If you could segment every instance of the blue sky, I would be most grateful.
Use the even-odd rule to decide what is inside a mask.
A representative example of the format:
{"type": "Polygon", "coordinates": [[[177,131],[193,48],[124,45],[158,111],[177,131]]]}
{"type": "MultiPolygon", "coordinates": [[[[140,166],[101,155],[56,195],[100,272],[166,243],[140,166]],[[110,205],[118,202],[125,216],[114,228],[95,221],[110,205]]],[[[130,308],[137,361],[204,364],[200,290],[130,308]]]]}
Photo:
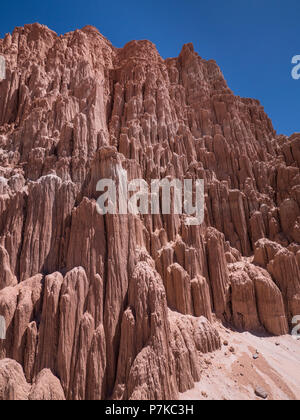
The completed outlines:
{"type": "Polygon", "coordinates": [[[129,41],[135,39],[148,39],[155,43],[161,55],[165,58],[178,55],[184,43],[193,42],[197,52],[205,59],[215,59],[220,66],[230,87],[237,95],[259,99],[272,119],[276,130],[280,133],[289,134],[300,131],[299,111],[300,105],[300,80],[293,80],[291,76],[292,65],[291,61],[293,56],[300,55],[300,0],[197,0],[115,0],[111,1],[95,0],[43,0],[14,0],[1,2],[0,21],[0,38],[17,26],[22,26],[27,23],[39,22],[48,26],[59,34],[83,27],[88,24],[93,25],[116,46],[120,47],[129,41]]]}

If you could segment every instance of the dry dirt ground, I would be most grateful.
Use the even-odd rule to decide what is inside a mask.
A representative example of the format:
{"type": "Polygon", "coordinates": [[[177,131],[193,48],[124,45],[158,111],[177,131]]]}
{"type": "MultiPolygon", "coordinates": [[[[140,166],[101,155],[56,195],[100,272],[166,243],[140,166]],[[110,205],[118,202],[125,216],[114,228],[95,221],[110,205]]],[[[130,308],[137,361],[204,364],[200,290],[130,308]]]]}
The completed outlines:
{"type": "Polygon", "coordinates": [[[292,336],[274,337],[260,337],[247,333],[239,333],[228,330],[223,327],[219,327],[223,344],[222,349],[206,357],[203,367],[203,375],[201,383],[196,384],[195,388],[181,395],[181,399],[186,400],[263,400],[255,395],[255,390],[260,386],[268,395],[267,400],[300,400],[300,340],[295,340],[292,336]],[[254,359],[256,351],[258,358],[254,359]]]}

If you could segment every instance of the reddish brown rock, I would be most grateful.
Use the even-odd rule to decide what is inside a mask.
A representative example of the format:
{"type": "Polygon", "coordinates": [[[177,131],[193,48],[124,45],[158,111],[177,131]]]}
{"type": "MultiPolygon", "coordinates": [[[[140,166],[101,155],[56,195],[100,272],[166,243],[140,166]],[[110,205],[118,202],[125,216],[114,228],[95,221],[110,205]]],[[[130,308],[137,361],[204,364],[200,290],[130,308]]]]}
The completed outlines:
{"type": "Polygon", "coordinates": [[[213,229],[208,231],[207,241],[209,270],[211,286],[213,295],[214,309],[215,313],[222,319],[226,319],[230,318],[228,305],[229,303],[229,274],[225,255],[223,235],[213,229]]]}
{"type": "Polygon", "coordinates": [[[289,333],[288,323],[300,310],[300,172],[299,133],[289,137],[277,135],[258,100],[234,97],[216,63],[202,59],[190,43],[184,46],[178,58],[163,60],[151,41],[134,41],[117,50],[91,25],[60,37],[45,26],[34,24],[17,28],[0,41],[0,53],[6,60],[6,79],[0,82],[0,315],[5,319],[6,339],[0,341],[0,399],[19,399],[173,399],[200,381],[203,354],[219,349],[218,322],[223,321],[240,330],[265,331],[275,335],[289,333]],[[156,178],[205,179],[205,220],[201,226],[185,226],[185,215],[100,215],[97,211],[97,183],[101,177],[114,179],[118,186],[125,169],[129,180],[142,178],[149,182],[156,178]]]}
{"type": "Polygon", "coordinates": [[[298,247],[295,243],[294,252],[288,251],[290,249],[293,251],[293,246],[291,245],[288,250],[279,245],[266,240],[259,241],[256,245],[254,261],[260,265],[266,268],[273,278],[283,295],[289,322],[293,317],[299,314],[300,308],[300,268],[297,253],[298,247]]]}
{"type": "Polygon", "coordinates": [[[0,361],[0,400],[44,400],[65,400],[65,397],[62,388],[58,379],[52,374],[50,370],[43,370],[36,378],[32,386],[26,382],[22,366],[15,361],[10,359],[4,359],[0,361]]]}
{"type": "Polygon", "coordinates": [[[249,265],[245,268],[255,285],[258,312],[259,318],[262,324],[269,333],[275,335],[284,335],[289,333],[288,322],[285,310],[283,297],[279,289],[266,271],[260,268],[249,265]]]}
{"type": "Polygon", "coordinates": [[[86,400],[100,400],[105,398],[106,394],[105,369],[106,371],[106,343],[104,330],[103,325],[100,325],[94,333],[92,340],[89,354],[87,364],[87,377],[88,379],[86,383],[86,400]]]}
{"type": "Polygon", "coordinates": [[[8,359],[2,359],[0,362],[0,400],[28,400],[28,396],[30,391],[30,385],[26,381],[22,367],[16,361],[8,359]]]}
{"type": "Polygon", "coordinates": [[[171,345],[176,365],[176,379],[179,392],[184,392],[193,387],[193,383],[201,381],[202,365],[205,354],[220,349],[221,345],[219,334],[204,317],[194,318],[190,316],[185,317],[171,311],[169,316],[172,334],[172,340],[171,345]]]}
{"type": "Polygon", "coordinates": [[[46,401],[61,401],[65,400],[65,396],[59,380],[54,376],[50,370],[44,369],[39,374],[36,378],[34,383],[31,388],[29,396],[29,400],[46,401]]]}
{"type": "Polygon", "coordinates": [[[170,309],[175,310],[183,314],[189,315],[193,315],[191,288],[191,282],[190,278],[188,274],[182,267],[177,264],[169,265],[165,286],[167,297],[168,305],[170,309]]]}
{"type": "Polygon", "coordinates": [[[59,273],[55,273],[45,278],[44,291],[40,326],[39,331],[39,336],[37,354],[36,373],[40,372],[44,367],[54,371],[56,366],[56,361],[58,348],[59,330],[57,327],[59,324],[59,304],[61,287],[63,282],[63,276],[59,273]]]}
{"type": "Polygon", "coordinates": [[[245,270],[245,267],[243,263],[237,263],[230,267],[231,300],[232,302],[232,321],[238,330],[247,331],[258,331],[260,324],[257,308],[257,299],[255,289],[255,285],[245,270]]]}
{"type": "Polygon", "coordinates": [[[1,269],[0,280],[0,290],[5,288],[6,287],[13,286],[17,284],[17,281],[15,276],[13,275],[10,267],[9,256],[6,250],[1,245],[0,247],[0,265],[1,269]]]}
{"type": "Polygon", "coordinates": [[[117,378],[116,397],[124,399],[167,399],[172,396],[177,396],[174,359],[169,344],[171,337],[171,332],[169,323],[166,296],[161,278],[153,268],[153,264],[149,265],[145,262],[140,262],[136,267],[130,280],[129,293],[129,309],[124,315],[122,326],[117,378]]]}
{"type": "Polygon", "coordinates": [[[211,323],[212,319],[212,311],[210,291],[209,286],[206,279],[202,276],[198,276],[191,281],[191,288],[193,304],[194,314],[197,317],[205,316],[211,323]]]}

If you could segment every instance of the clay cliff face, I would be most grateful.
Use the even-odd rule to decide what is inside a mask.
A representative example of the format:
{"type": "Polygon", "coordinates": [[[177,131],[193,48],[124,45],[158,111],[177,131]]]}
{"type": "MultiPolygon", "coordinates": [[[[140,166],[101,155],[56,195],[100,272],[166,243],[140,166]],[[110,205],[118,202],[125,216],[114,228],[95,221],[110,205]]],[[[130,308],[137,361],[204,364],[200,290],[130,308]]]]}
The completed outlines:
{"type": "Polygon", "coordinates": [[[201,380],[201,368],[205,354],[221,347],[216,324],[220,321],[237,329],[281,335],[289,333],[292,317],[300,314],[300,135],[277,136],[259,101],[233,96],[215,62],[202,60],[190,44],[184,46],[178,58],[162,60],[152,42],[134,41],[117,50],[95,28],[87,27],[59,37],[45,26],[34,24],[19,28],[0,41],[0,53],[6,59],[6,79],[0,82],[0,315],[4,317],[7,329],[6,340],[0,340],[0,399],[173,399],[201,380]],[[98,215],[96,184],[100,178],[117,179],[119,168],[126,169],[130,179],[184,178],[205,180],[205,222],[200,226],[185,226],[184,217],[176,215],[98,215]]]}

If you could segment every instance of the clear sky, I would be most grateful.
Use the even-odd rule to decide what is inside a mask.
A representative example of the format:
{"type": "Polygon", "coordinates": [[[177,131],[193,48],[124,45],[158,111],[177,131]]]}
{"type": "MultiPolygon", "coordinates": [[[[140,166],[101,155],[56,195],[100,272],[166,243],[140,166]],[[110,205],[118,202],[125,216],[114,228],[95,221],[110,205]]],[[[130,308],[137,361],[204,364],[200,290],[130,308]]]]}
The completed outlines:
{"type": "Polygon", "coordinates": [[[300,131],[300,80],[294,80],[291,76],[292,65],[291,61],[293,56],[300,55],[300,0],[112,0],[12,0],[1,1],[0,22],[0,38],[17,26],[22,26],[27,23],[39,22],[48,26],[53,30],[60,34],[82,27],[88,24],[93,25],[117,47],[121,47],[129,41],[135,39],[148,39],[155,43],[160,53],[164,58],[178,56],[183,44],[192,41],[197,52],[205,59],[215,59],[221,68],[230,87],[237,95],[259,99],[272,119],[276,130],[280,133],[289,134],[300,131]]]}

